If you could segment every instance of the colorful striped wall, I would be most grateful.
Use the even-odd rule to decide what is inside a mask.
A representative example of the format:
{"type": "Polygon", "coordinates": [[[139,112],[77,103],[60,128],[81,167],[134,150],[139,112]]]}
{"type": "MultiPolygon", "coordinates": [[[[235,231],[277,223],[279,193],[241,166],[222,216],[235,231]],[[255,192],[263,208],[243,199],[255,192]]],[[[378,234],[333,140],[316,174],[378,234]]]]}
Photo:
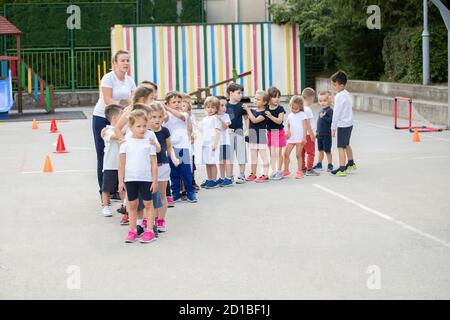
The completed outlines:
{"type": "MultiPolygon", "coordinates": [[[[238,80],[244,87],[244,95],[253,96],[256,90],[264,90],[273,85],[279,88],[283,95],[291,95],[299,93],[304,85],[302,53],[302,46],[296,25],[277,25],[270,23],[258,23],[254,24],[216,24],[164,26],[116,26],[112,31],[112,52],[123,48],[131,51],[131,67],[129,72],[135,79],[137,83],[144,80],[149,80],[159,84],[158,97],[162,99],[167,91],[176,90],[189,93],[200,87],[205,87],[233,77],[233,69],[239,74],[252,69],[252,75],[238,80]]],[[[212,95],[225,95],[226,84],[212,90],[212,95]]]]}

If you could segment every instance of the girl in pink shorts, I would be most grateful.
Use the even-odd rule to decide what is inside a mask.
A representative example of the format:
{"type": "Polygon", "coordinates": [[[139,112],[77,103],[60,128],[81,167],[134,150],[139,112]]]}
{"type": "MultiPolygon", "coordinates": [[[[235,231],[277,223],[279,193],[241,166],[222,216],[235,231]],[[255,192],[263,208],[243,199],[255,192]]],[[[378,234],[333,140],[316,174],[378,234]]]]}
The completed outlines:
{"type": "Polygon", "coordinates": [[[269,179],[274,180],[279,180],[283,178],[282,169],[282,153],[283,149],[286,145],[286,140],[283,122],[286,111],[279,103],[281,93],[279,89],[275,87],[271,87],[267,91],[269,95],[269,105],[265,112],[267,119],[267,143],[270,153],[270,164],[273,172],[270,174],[269,179]]]}

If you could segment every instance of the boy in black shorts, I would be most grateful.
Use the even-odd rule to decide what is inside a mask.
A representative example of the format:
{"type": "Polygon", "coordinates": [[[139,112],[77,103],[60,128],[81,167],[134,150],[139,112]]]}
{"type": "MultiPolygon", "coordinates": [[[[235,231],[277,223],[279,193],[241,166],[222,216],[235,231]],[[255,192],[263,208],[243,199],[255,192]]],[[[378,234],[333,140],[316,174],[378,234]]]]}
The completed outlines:
{"type": "Polygon", "coordinates": [[[346,89],[347,79],[346,73],[342,71],[339,71],[331,77],[333,91],[337,93],[335,97],[335,102],[331,127],[332,131],[332,136],[335,137],[337,132],[337,144],[339,155],[339,168],[330,172],[337,176],[346,176],[348,171],[356,170],[356,165],[354,162],[352,149],[350,145],[350,139],[353,126],[352,105],[352,98],[350,94],[346,89]],[[348,160],[347,164],[345,164],[346,156],[348,160]]]}
{"type": "Polygon", "coordinates": [[[327,156],[328,164],[327,171],[329,172],[333,171],[332,157],[331,150],[332,145],[331,126],[332,121],[333,117],[333,110],[330,106],[331,102],[331,91],[323,91],[319,93],[319,103],[322,109],[320,110],[319,115],[317,122],[317,127],[316,131],[317,143],[319,154],[319,158],[317,163],[312,169],[319,170],[323,170],[322,163],[325,153],[327,156]]]}

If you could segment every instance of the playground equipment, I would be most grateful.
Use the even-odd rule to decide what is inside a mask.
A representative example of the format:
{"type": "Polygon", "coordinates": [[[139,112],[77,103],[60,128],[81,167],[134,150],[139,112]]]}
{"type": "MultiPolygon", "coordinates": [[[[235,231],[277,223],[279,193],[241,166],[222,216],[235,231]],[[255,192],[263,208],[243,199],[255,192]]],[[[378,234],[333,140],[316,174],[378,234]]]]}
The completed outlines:
{"type": "MultiPolygon", "coordinates": [[[[0,36],[15,36],[17,45],[17,56],[0,56],[1,73],[0,82],[5,78],[10,76],[11,84],[11,96],[12,94],[12,81],[17,85],[17,98],[18,112],[23,114],[23,89],[29,95],[33,97],[35,101],[39,103],[39,106],[44,107],[47,113],[54,113],[54,87],[48,84],[29,66],[21,60],[21,46],[20,41],[22,32],[15,26],[2,16],[0,16],[0,36]]],[[[5,112],[9,112],[13,105],[9,106],[8,96],[0,95],[0,109],[9,109],[5,112]]]]}
{"type": "Polygon", "coordinates": [[[5,114],[9,112],[13,105],[12,84],[11,70],[9,70],[8,73],[8,77],[4,78],[0,76],[0,114],[5,114]]]}
{"type": "Polygon", "coordinates": [[[130,53],[130,62],[129,75],[134,77],[136,84],[146,79],[158,84],[158,98],[162,99],[167,92],[175,90],[194,94],[199,100],[203,92],[214,95],[226,95],[226,87],[228,82],[233,79],[243,86],[245,95],[252,96],[256,90],[265,90],[272,86],[278,87],[283,95],[299,94],[305,85],[303,40],[299,37],[298,25],[278,25],[270,23],[235,23],[229,24],[167,25],[117,25],[112,29],[111,40],[112,54],[121,49],[127,49],[130,53]]]}
{"type": "Polygon", "coordinates": [[[443,131],[441,130],[443,129],[426,126],[413,126],[412,123],[412,112],[413,108],[412,105],[413,103],[412,98],[402,97],[398,96],[394,98],[394,111],[393,109],[394,117],[394,128],[402,130],[405,129],[409,130],[411,132],[434,132],[443,131]],[[398,126],[398,101],[407,101],[408,103],[408,126],[398,126]]]}

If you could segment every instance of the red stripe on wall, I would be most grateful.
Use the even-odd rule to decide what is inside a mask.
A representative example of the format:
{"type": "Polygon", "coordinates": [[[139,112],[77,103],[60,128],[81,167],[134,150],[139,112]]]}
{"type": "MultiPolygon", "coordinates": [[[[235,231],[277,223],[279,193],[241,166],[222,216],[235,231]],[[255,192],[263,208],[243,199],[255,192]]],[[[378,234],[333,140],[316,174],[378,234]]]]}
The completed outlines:
{"type": "Polygon", "coordinates": [[[296,29],[295,25],[292,26],[293,44],[293,61],[294,81],[294,94],[296,95],[298,94],[297,77],[298,72],[297,65],[297,38],[296,29]]]}
{"type": "Polygon", "coordinates": [[[253,31],[253,71],[254,87],[255,93],[257,89],[258,91],[258,70],[257,51],[257,40],[256,25],[255,23],[252,27],[253,31]]]}
{"type": "MultiPolygon", "coordinates": [[[[126,50],[131,53],[130,50],[130,28],[125,28],[126,34],[126,50]]],[[[127,74],[130,76],[131,76],[131,64],[130,62],[130,66],[129,66],[127,74]]],[[[131,55],[130,53],[130,57],[131,59],[131,55]]]]}
{"type": "Polygon", "coordinates": [[[201,86],[201,65],[200,58],[201,60],[200,53],[200,32],[199,28],[200,28],[197,24],[196,29],[196,51],[197,69],[197,85],[199,89],[201,86]]]}
{"type": "Polygon", "coordinates": [[[172,27],[168,27],[167,29],[168,37],[168,78],[168,90],[171,91],[173,90],[172,77],[172,40],[171,33],[172,27]]]}
{"type": "Polygon", "coordinates": [[[229,59],[229,55],[228,30],[229,25],[225,25],[224,28],[225,46],[225,57],[226,75],[226,79],[229,79],[230,77],[230,72],[229,59]]]}

